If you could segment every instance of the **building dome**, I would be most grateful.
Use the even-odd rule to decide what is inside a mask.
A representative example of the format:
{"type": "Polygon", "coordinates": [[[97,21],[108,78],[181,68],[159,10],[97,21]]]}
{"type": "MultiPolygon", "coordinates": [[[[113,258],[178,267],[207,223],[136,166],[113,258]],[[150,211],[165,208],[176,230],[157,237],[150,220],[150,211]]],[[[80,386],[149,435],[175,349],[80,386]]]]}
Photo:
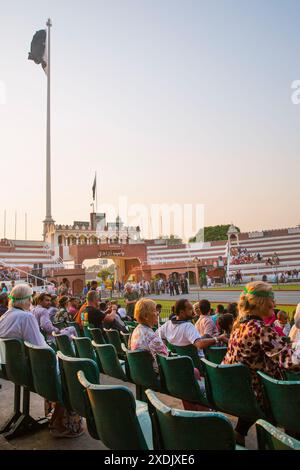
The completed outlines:
{"type": "Polygon", "coordinates": [[[229,236],[234,234],[238,234],[239,232],[237,228],[232,224],[231,224],[228,230],[227,235],[229,236]]]}

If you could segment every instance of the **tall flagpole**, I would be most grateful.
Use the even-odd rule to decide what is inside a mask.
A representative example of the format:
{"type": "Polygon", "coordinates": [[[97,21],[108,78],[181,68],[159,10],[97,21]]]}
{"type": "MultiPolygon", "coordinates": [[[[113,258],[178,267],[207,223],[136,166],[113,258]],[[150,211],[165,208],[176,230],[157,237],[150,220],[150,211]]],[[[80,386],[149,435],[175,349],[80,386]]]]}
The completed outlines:
{"type": "Polygon", "coordinates": [[[15,210],[15,239],[16,241],[17,233],[17,213],[15,210]]]}
{"type": "Polygon", "coordinates": [[[27,213],[25,213],[25,239],[27,242],[27,213]]]}
{"type": "Polygon", "coordinates": [[[44,223],[44,238],[50,226],[54,222],[52,218],[51,211],[51,49],[50,51],[51,43],[51,31],[52,23],[50,17],[46,23],[47,29],[47,131],[46,154],[46,217],[44,223]]]}
{"type": "Polygon", "coordinates": [[[6,239],[6,209],[4,212],[4,239],[6,239]]]}
{"type": "Polygon", "coordinates": [[[98,211],[98,199],[97,195],[98,191],[97,180],[97,172],[95,173],[96,181],[96,194],[95,192],[96,200],[96,214],[98,211]]]}

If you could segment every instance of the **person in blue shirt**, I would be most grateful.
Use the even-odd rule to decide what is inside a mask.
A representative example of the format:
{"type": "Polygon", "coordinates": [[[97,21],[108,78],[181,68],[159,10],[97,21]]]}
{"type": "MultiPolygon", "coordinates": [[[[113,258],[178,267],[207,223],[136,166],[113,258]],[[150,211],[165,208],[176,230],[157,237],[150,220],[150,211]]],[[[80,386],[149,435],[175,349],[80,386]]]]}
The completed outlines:
{"type": "Polygon", "coordinates": [[[216,312],[213,316],[212,314],[212,319],[216,325],[217,320],[221,315],[225,313],[225,309],[223,305],[221,304],[219,304],[216,309],[216,312]]]}

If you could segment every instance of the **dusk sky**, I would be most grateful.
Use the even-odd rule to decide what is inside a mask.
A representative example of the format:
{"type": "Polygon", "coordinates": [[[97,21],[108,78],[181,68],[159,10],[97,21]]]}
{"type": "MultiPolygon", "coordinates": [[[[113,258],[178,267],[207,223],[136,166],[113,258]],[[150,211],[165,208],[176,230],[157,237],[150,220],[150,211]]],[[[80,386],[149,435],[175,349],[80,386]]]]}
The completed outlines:
{"type": "Polygon", "coordinates": [[[292,104],[292,82],[300,79],[300,4],[299,0],[88,0],[10,1],[1,4],[0,37],[0,136],[1,176],[0,238],[3,238],[3,211],[7,211],[7,237],[14,238],[14,212],[18,213],[17,239],[24,239],[24,213],[28,212],[28,238],[41,239],[45,213],[46,77],[41,67],[27,60],[33,33],[44,28],[48,16],[53,20],[52,37],[52,215],[57,223],[70,223],[74,220],[89,220],[94,172],[98,174],[98,197],[102,202],[116,203],[119,196],[127,196],[130,203],[149,204],[156,203],[205,204],[205,225],[235,223],[242,231],[289,227],[300,224],[299,202],[300,148],[300,105],[292,104]]]}

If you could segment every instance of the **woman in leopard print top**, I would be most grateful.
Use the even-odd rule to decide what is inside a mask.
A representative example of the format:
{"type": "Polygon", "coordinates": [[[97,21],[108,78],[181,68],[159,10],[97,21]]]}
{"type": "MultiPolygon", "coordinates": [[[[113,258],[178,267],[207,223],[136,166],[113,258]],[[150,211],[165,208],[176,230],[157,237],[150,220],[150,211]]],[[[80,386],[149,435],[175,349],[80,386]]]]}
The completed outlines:
{"type": "MultiPolygon", "coordinates": [[[[232,364],[241,363],[247,366],[250,370],[253,390],[261,407],[264,408],[263,396],[261,387],[258,376],[256,372],[261,371],[274,378],[282,379],[282,369],[287,369],[300,370],[300,358],[299,351],[295,350],[291,344],[286,343],[273,327],[265,324],[264,319],[272,315],[275,305],[274,294],[272,290],[272,286],[263,282],[256,281],[248,284],[245,288],[241,295],[238,307],[239,315],[234,325],[229,341],[227,353],[222,364],[232,364]]],[[[252,424],[239,419],[236,429],[238,441],[242,442],[252,424]]]]}

